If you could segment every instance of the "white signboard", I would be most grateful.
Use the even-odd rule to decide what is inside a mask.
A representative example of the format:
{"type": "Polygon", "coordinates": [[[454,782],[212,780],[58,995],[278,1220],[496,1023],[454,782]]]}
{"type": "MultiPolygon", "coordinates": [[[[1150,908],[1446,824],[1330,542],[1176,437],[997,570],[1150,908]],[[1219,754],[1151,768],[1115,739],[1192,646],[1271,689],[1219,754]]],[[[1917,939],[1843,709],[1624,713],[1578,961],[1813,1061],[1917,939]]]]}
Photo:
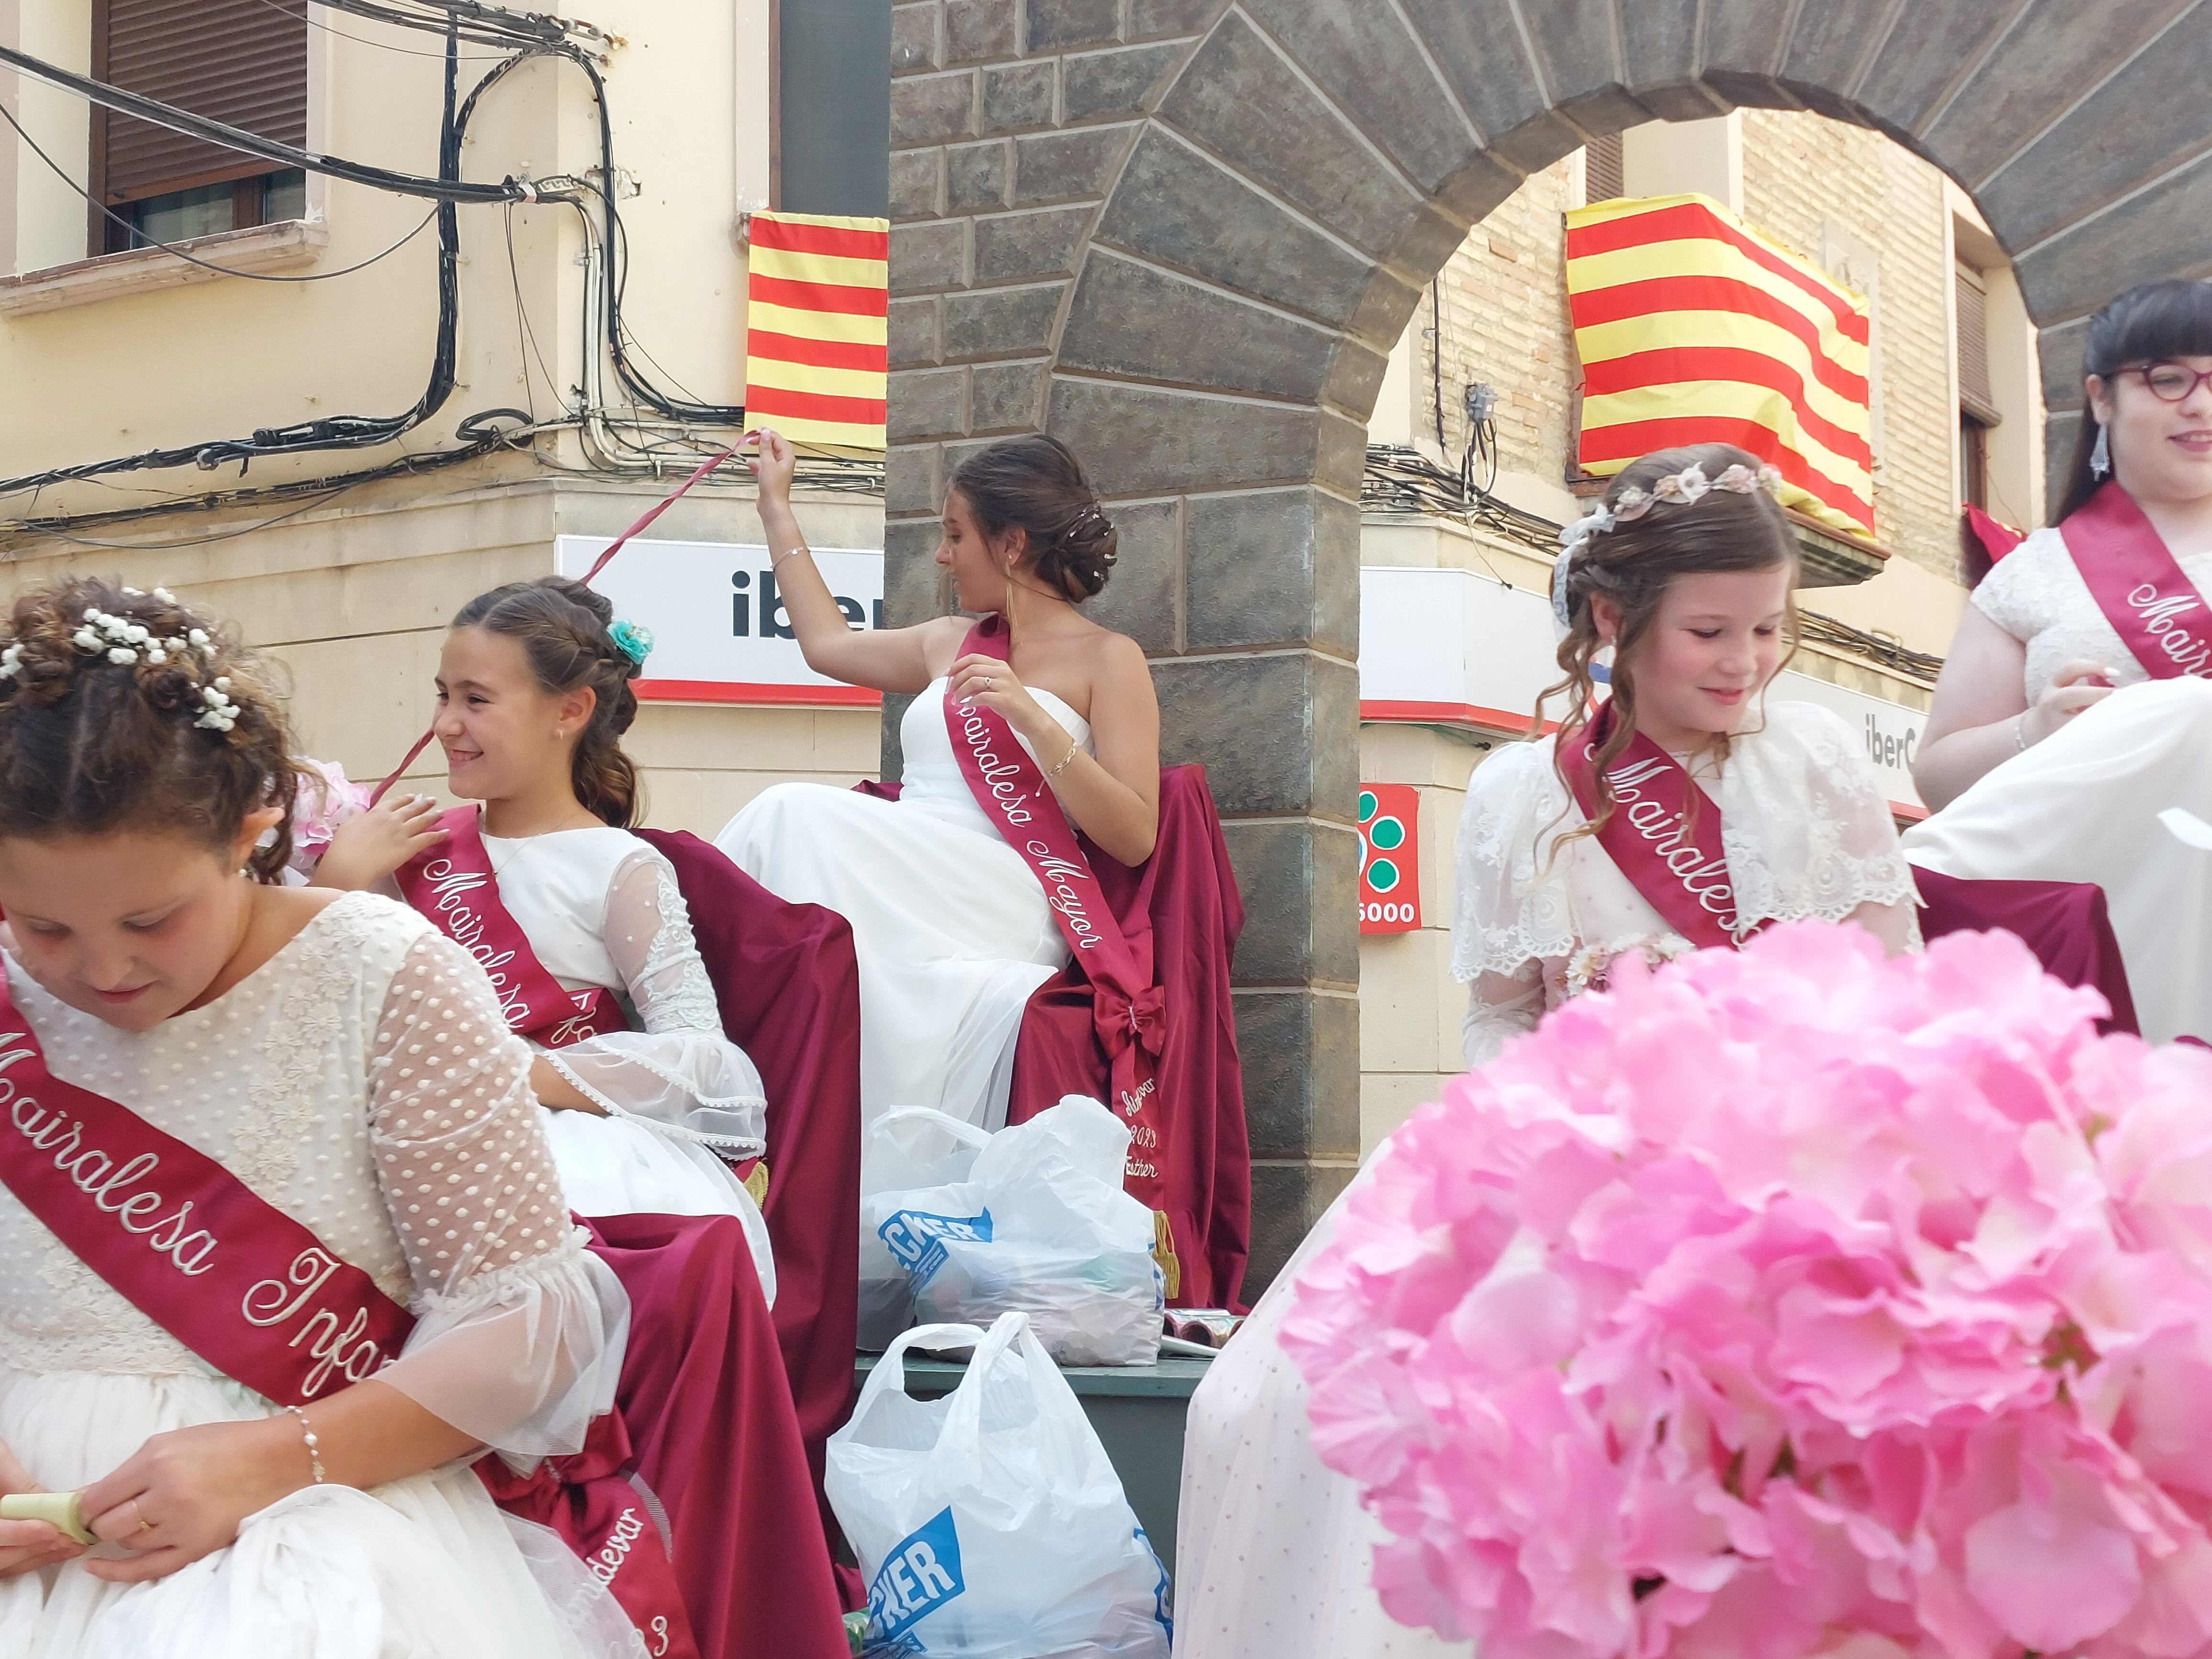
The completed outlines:
{"type": "MultiPolygon", "coordinates": [[[[613,603],[617,615],[649,629],[655,643],[635,690],[647,701],[811,706],[877,706],[881,694],[830,679],[807,668],[785,611],[767,546],[749,544],[635,539],[624,546],[592,584],[613,603]]],[[[813,549],[813,557],[852,627],[867,630],[882,625],[883,553],[871,550],[813,549]]],[[[580,579],[610,544],[609,538],[561,536],[555,543],[556,572],[580,579]]]]}
{"type": "MultiPolygon", "coordinates": [[[[1463,725],[1509,732],[1524,732],[1539,694],[1560,678],[1548,596],[1511,587],[1478,573],[1457,568],[1365,567],[1361,571],[1362,632],[1359,662],[1362,719],[1463,725]]],[[[1883,781],[1891,805],[1902,817],[1926,816],[1910,774],[1927,719],[1923,712],[1788,669],[1773,682],[1771,694],[1778,700],[1809,701],[1828,708],[1865,738],[1869,757],[1883,781]]]]}

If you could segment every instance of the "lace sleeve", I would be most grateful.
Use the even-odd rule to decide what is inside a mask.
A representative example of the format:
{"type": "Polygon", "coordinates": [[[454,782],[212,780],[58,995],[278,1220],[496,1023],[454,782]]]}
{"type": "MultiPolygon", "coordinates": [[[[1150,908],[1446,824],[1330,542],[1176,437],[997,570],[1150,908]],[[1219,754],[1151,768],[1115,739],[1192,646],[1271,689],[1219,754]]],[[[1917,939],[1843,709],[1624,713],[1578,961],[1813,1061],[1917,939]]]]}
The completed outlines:
{"type": "Polygon", "coordinates": [[[592,1037],[545,1056],[578,1090],[611,1115],[641,1120],[658,1130],[743,1158],[763,1150],[766,1102],[760,1075],[747,1054],[724,1035],[717,1000],[699,952],[672,866],[656,850],[641,843],[621,864],[610,885],[602,939],[645,1029],[592,1037]]]}
{"type": "MultiPolygon", "coordinates": [[[[1774,702],[1767,709],[1765,727],[1733,744],[1722,784],[1725,849],[1740,917],[1744,924],[1808,918],[1840,922],[1864,905],[1915,907],[1917,896],[1881,784],[1850,728],[1829,710],[1808,702],[1774,702]]],[[[1917,918],[1905,928],[1909,948],[1918,946],[1917,918]]]]}
{"type": "Polygon", "coordinates": [[[1484,972],[1470,982],[1468,1005],[1462,1018],[1462,1054],[1468,1069],[1478,1069],[1494,1058],[1508,1039],[1534,1029],[1547,1007],[1547,963],[1530,958],[1510,974],[1484,972]]]}
{"type": "Polygon", "coordinates": [[[580,1450],[591,1419],[610,1407],[627,1338],[629,1300],[610,1269],[583,1248],[585,1234],[572,1224],[528,1082],[529,1051],[507,1032],[483,975],[458,946],[426,929],[391,982],[378,1024],[369,1067],[371,1143],[380,1186],[414,1279],[416,1325],[400,1358],[378,1376],[450,1425],[520,1462],[580,1450]]]}
{"type": "Polygon", "coordinates": [[[1511,974],[1533,958],[1567,957],[1576,946],[1566,857],[1549,859],[1557,835],[1581,820],[1552,769],[1553,742],[1547,740],[1505,747],[1477,767],[1470,779],[1456,839],[1451,969],[1456,979],[1467,983],[1485,974],[1511,974]]]}

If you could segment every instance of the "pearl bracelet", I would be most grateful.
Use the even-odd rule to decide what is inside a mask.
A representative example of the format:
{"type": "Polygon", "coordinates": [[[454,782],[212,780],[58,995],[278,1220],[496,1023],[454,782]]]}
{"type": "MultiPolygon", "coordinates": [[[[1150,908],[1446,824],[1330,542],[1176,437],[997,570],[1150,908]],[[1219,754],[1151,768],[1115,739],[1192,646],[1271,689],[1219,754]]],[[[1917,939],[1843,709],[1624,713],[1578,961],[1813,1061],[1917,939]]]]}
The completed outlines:
{"type": "Polygon", "coordinates": [[[2016,752],[2025,752],[2028,745],[2025,734],[2026,710],[2014,721],[2014,732],[2016,752]]]}
{"type": "Polygon", "coordinates": [[[326,1484],[325,1470],[319,1455],[319,1437],[301,1407],[289,1406],[284,1408],[297,1418],[301,1425],[306,1446],[310,1460],[313,1485],[326,1484]]]}

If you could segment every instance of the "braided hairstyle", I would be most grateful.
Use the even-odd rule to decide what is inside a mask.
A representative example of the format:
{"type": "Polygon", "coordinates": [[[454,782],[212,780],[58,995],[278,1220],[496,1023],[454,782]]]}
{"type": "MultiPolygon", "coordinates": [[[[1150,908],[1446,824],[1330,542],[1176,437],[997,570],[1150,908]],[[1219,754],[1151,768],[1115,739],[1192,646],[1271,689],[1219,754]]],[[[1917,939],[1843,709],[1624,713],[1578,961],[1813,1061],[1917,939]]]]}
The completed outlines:
{"type": "Polygon", "coordinates": [[[157,589],[151,594],[82,576],[19,593],[0,633],[0,836],[39,839],[148,829],[180,830],[227,854],[251,812],[272,805],[283,811],[274,834],[252,852],[247,867],[263,883],[276,882],[291,854],[295,799],[305,770],[295,760],[281,695],[270,671],[225,627],[157,589]]]}
{"type": "MultiPolygon", "coordinates": [[[[1633,670],[1670,584],[1678,576],[1711,572],[1753,572],[1787,567],[1794,578],[1799,557],[1795,534],[1779,503],[1762,487],[1745,495],[1714,488],[1693,502],[1657,501],[1642,515],[1589,537],[1572,550],[1565,586],[1569,628],[1556,653],[1564,678],[1540,695],[1529,735],[1540,735],[1544,706],[1558,696],[1568,698],[1553,763],[1564,789],[1568,787],[1561,757],[1596,712],[1593,659],[1605,647],[1591,600],[1602,597],[1616,607],[1620,617],[1608,693],[1616,715],[1604,744],[1592,756],[1600,802],[1591,821],[1559,837],[1560,842],[1597,833],[1615,809],[1608,771],[1634,739],[1637,704],[1633,670]]],[[[1711,443],[1656,451],[1632,462],[1610,482],[1604,501],[1612,509],[1631,489],[1649,493],[1659,480],[1697,465],[1711,480],[1738,465],[1757,472],[1759,459],[1734,445],[1711,443]]],[[[1792,600],[1784,613],[1784,636],[1794,653],[1798,620],[1792,600]]]]}
{"type": "Polygon", "coordinates": [[[1028,434],[995,441],[959,464],[947,488],[960,494],[986,538],[997,539],[1017,527],[1024,532],[1031,570],[1044,585],[1077,605],[1102,591],[1117,559],[1117,535],[1072,450],[1061,441],[1046,434],[1028,434]]]}
{"type": "Polygon", "coordinates": [[[642,649],[635,659],[616,642],[612,605],[604,595],[570,578],[554,576],[507,584],[470,600],[452,619],[453,629],[471,627],[517,640],[541,690],[561,696],[588,686],[595,694],[594,712],[578,735],[571,760],[571,784],[579,803],[611,827],[630,829],[638,821],[639,788],[635,765],[621,747],[620,738],[635,721],[638,705],[631,684],[641,669],[642,649]]]}

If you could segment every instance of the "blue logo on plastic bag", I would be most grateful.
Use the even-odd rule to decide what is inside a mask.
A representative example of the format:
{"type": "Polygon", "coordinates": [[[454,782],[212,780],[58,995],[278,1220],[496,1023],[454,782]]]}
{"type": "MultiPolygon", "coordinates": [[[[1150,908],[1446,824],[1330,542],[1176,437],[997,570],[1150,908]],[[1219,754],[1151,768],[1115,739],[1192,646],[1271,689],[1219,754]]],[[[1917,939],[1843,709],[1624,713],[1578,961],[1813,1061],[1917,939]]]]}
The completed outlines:
{"type": "MultiPolygon", "coordinates": [[[[870,1588],[868,1641],[872,1653],[878,1644],[896,1643],[910,1628],[964,1592],[965,1585],[953,1512],[949,1506],[891,1549],[870,1588]]],[[[927,1650],[910,1637],[891,1651],[919,1652],[927,1650]]]]}
{"type": "Polygon", "coordinates": [[[916,1287],[928,1283],[946,1261],[945,1240],[988,1243],[993,1239],[992,1220],[988,1210],[971,1217],[949,1217],[914,1211],[896,1212],[877,1231],[896,1262],[908,1271],[916,1287]]]}

